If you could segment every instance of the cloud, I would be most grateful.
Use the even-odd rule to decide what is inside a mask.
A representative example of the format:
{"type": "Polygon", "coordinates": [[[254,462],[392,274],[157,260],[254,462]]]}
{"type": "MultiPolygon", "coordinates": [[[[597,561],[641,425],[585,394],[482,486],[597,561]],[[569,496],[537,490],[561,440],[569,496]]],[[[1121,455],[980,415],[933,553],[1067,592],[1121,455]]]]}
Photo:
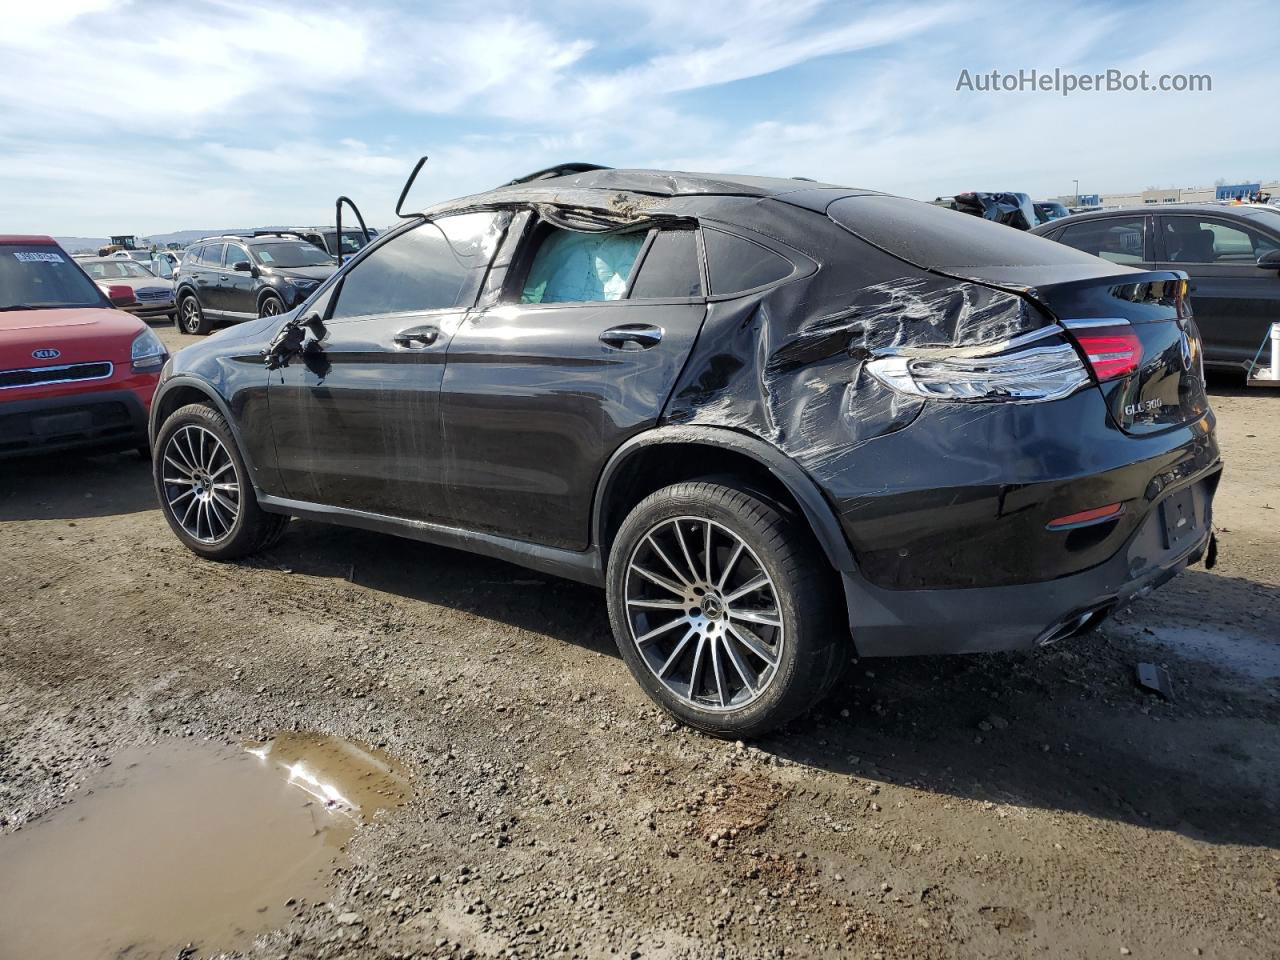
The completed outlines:
{"type": "MultiPolygon", "coordinates": [[[[984,188],[1063,193],[1077,176],[1083,189],[1119,189],[1168,182],[1210,182],[1217,176],[1269,175],[1280,136],[1269,124],[1252,124],[1246,139],[1238,127],[1280,72],[1264,31],[1241,31],[1223,40],[1204,34],[1192,3],[1065,6],[1026,0],[917,2],[810,0],[625,0],[609,5],[569,0],[532,7],[516,0],[344,4],[328,0],[274,0],[249,6],[214,0],[165,5],[144,0],[70,0],[18,8],[0,35],[0,183],[8,228],[73,233],[198,227],[207,222],[317,220],[339,192],[355,196],[372,222],[386,223],[404,174],[423,150],[433,158],[414,193],[421,204],[478,190],[562,160],[807,176],[921,196],[984,188]],[[1108,68],[1214,73],[1212,95],[1081,95],[956,93],[957,73],[1032,68],[1091,71],[1108,68]]],[[[1244,4],[1241,18],[1265,19],[1262,4],[1244,4]]]]}

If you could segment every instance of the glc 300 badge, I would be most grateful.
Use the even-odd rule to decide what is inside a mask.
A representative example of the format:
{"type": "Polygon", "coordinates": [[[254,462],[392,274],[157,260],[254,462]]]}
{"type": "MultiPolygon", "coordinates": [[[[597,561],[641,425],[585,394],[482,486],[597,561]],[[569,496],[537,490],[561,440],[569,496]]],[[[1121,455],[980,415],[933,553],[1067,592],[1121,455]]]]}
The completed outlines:
{"type": "Polygon", "coordinates": [[[1140,403],[1125,405],[1124,410],[1126,416],[1132,416],[1144,413],[1150,413],[1160,410],[1163,406],[1163,401],[1159,399],[1151,399],[1140,403]]]}
{"type": "Polygon", "coordinates": [[[40,348],[33,351],[31,355],[34,359],[43,360],[55,359],[61,356],[59,349],[51,348],[40,348]]]}

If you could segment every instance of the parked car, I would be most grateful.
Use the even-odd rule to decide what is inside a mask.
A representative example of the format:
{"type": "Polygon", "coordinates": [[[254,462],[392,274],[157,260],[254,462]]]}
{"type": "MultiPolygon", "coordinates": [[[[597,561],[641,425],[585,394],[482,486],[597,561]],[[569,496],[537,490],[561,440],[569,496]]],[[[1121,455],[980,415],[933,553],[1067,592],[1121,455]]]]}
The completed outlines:
{"type": "Polygon", "coordinates": [[[1280,210],[1251,205],[1231,206],[1181,204],[1152,207],[1120,208],[1077,215],[1038,227],[1035,233],[1118,264],[1149,270],[1178,269],[1189,274],[1191,299],[1205,345],[1204,358],[1208,365],[1240,370],[1250,362],[1267,335],[1271,323],[1280,317],[1280,210]]]}
{"type": "Polygon", "coordinates": [[[1069,216],[1069,212],[1065,205],[1056,201],[1037,201],[1033,203],[1034,213],[1041,224],[1069,216]]]}
{"type": "Polygon", "coordinates": [[[158,276],[172,280],[176,274],[180,265],[182,257],[180,252],[169,250],[158,250],[152,252],[149,267],[158,276]]]}
{"type": "Polygon", "coordinates": [[[117,250],[109,254],[109,258],[120,260],[129,260],[146,265],[150,264],[152,260],[152,253],[148,250],[140,250],[133,249],[129,250],[117,250]]]}
{"type": "Polygon", "coordinates": [[[175,292],[173,283],[169,280],[158,276],[141,263],[129,259],[103,258],[86,258],[76,260],[104,291],[113,286],[126,286],[134,292],[135,302],[123,308],[145,319],[165,318],[172,321],[175,317],[175,292]]]}
{"type": "Polygon", "coordinates": [[[293,309],[334,272],[334,260],[320,248],[299,238],[274,234],[259,236],[230,236],[207,238],[187,248],[174,280],[178,305],[177,325],[184,333],[207,334],[215,321],[236,322],[261,316],[275,316],[293,309]]]}
{"type": "Polygon", "coordinates": [[[88,445],[147,448],[147,417],[161,368],[169,356],[159,338],[139,319],[115,307],[112,301],[131,303],[134,294],[128,286],[114,285],[106,294],[50,236],[0,235],[0,458],[88,445]]]}
{"type": "Polygon", "coordinates": [[[391,533],[475,552],[604,587],[620,655],[645,691],[678,719],[721,736],[754,736],[814,705],[831,686],[847,658],[1032,648],[1076,635],[1201,557],[1211,540],[1211,504],[1221,466],[1181,272],[1133,270],[984,220],[885,194],[786,179],[599,169],[513,184],[427,209],[377,238],[286,317],[266,316],[182,351],[167,369],[152,413],[155,482],[164,515],[178,539],[201,557],[230,561],[270,546],[293,515],[391,533]]]}
{"type": "MultiPolygon", "coordinates": [[[[323,249],[333,257],[337,257],[338,253],[337,232],[336,227],[295,227],[281,232],[288,234],[293,234],[323,249]]],[[[348,257],[356,253],[367,244],[363,232],[358,229],[349,230],[344,228],[342,232],[342,256],[344,260],[348,257]]],[[[369,228],[370,241],[378,236],[378,230],[369,228]]]]}

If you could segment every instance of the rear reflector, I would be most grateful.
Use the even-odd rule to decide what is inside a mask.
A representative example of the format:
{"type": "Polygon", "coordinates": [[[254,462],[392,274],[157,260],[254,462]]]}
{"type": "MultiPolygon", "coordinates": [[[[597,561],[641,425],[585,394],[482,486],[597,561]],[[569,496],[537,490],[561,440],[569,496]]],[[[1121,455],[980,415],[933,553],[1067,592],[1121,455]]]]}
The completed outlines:
{"type": "Polygon", "coordinates": [[[1119,516],[1124,512],[1124,503],[1118,502],[1112,504],[1083,511],[1057,518],[1046,525],[1046,529],[1053,530],[1069,529],[1103,522],[1119,516]]]}
{"type": "Polygon", "coordinates": [[[1107,381],[1131,374],[1140,367],[1142,356],[1142,346],[1137,334],[1126,325],[1113,327],[1093,328],[1072,331],[1077,342],[1085,354],[1090,367],[1099,381],[1107,381]]]}

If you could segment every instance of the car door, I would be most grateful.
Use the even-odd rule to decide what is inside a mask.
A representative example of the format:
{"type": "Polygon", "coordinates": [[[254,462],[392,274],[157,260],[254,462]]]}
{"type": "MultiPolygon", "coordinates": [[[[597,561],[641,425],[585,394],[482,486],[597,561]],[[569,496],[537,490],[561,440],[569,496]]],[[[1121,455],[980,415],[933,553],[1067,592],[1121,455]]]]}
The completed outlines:
{"type": "Polygon", "coordinates": [[[678,229],[645,229],[589,233],[563,229],[530,217],[517,243],[507,246],[495,264],[492,277],[503,279],[491,303],[467,318],[450,343],[441,396],[449,518],[454,525],[551,546],[582,550],[588,543],[591,502],[596,481],[607,458],[625,439],[656,422],[701,326],[706,309],[700,239],[692,224],[678,229]]]}
{"type": "Polygon", "coordinates": [[[304,355],[273,374],[267,391],[281,479],[292,499],[401,518],[438,519],[443,511],[438,397],[448,340],[471,308],[510,214],[490,211],[441,218],[399,231],[361,257],[302,308],[304,316],[319,312],[326,329],[320,340],[308,340],[304,355]]]}
{"type": "Polygon", "coordinates": [[[210,313],[220,314],[220,282],[222,249],[224,245],[220,243],[207,243],[193,251],[191,272],[198,299],[203,309],[210,313]]]}
{"type": "Polygon", "coordinates": [[[1280,315],[1280,275],[1275,271],[1260,269],[1257,265],[1258,256],[1280,247],[1280,240],[1237,219],[1189,213],[1161,213],[1158,230],[1162,250],[1159,268],[1184,270],[1190,278],[1191,303],[1205,346],[1205,360],[1209,363],[1239,365],[1251,360],[1268,333],[1271,322],[1280,315]]]}
{"type": "Polygon", "coordinates": [[[224,249],[222,265],[218,280],[218,297],[221,303],[220,309],[240,319],[257,316],[257,307],[255,299],[256,280],[254,276],[253,261],[245,247],[237,243],[227,243],[224,249]],[[237,262],[248,262],[251,268],[246,271],[237,271],[233,269],[237,262]]]}

